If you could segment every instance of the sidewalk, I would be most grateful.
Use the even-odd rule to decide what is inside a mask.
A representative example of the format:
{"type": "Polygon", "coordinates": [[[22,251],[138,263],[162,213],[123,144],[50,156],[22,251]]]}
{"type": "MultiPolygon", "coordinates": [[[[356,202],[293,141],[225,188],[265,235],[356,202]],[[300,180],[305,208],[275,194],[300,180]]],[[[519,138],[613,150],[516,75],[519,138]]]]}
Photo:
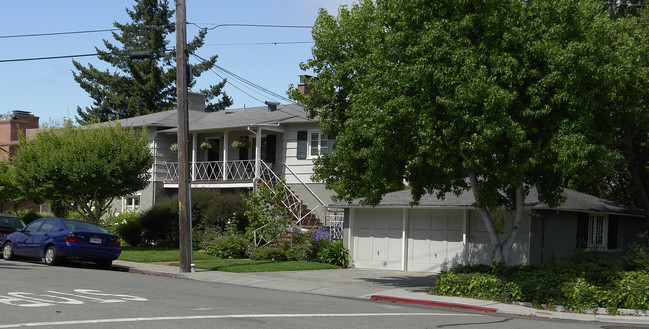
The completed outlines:
{"type": "Polygon", "coordinates": [[[200,270],[190,273],[181,273],[178,267],[156,264],[114,261],[112,265],[114,269],[136,273],[252,287],[348,298],[358,298],[461,309],[489,313],[582,321],[649,325],[649,314],[636,314],[631,310],[619,310],[626,315],[611,316],[602,314],[586,314],[541,310],[532,307],[466,298],[430,295],[426,292],[431,288],[435,275],[430,273],[407,272],[361,269],[344,269],[303,271],[236,273],[200,270]]]}

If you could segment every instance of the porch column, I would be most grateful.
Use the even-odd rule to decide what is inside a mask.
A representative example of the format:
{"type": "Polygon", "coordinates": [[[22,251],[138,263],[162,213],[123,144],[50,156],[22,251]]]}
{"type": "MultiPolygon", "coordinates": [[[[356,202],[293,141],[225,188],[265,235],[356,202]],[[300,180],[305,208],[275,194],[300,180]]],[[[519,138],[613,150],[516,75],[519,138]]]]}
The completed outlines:
{"type": "Polygon", "coordinates": [[[227,169],[228,153],[229,145],[229,141],[228,137],[229,131],[224,131],[223,144],[223,159],[222,174],[223,180],[227,180],[227,174],[228,170],[227,169]]]}
{"type": "Polygon", "coordinates": [[[262,131],[261,127],[258,127],[256,134],[255,158],[255,181],[260,178],[260,172],[261,166],[260,162],[261,148],[261,131],[262,131]]]}
{"type": "Polygon", "coordinates": [[[192,134],[192,156],[191,177],[191,181],[194,181],[196,178],[196,172],[197,150],[197,133],[193,133],[195,134],[192,134]]]}

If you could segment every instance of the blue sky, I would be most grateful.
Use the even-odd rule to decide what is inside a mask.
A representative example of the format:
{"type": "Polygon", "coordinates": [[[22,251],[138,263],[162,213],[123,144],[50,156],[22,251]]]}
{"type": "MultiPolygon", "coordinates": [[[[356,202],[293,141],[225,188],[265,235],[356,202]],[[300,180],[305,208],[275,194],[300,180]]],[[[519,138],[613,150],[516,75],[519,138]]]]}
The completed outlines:
{"type": "MultiPolygon", "coordinates": [[[[53,36],[10,38],[4,37],[15,35],[105,29],[113,28],[113,22],[128,23],[129,18],[124,9],[133,7],[135,0],[75,0],[44,1],[40,0],[22,0],[18,1],[3,1],[0,13],[0,60],[95,53],[95,46],[104,49],[102,39],[106,39],[117,45],[110,32],[53,36]]],[[[234,27],[219,27],[208,33],[205,46],[196,53],[204,59],[214,54],[220,56],[216,64],[227,70],[276,93],[284,96],[290,84],[297,84],[300,72],[299,63],[310,59],[312,42],[310,29],[234,27]]],[[[75,117],[77,106],[86,107],[93,102],[72,78],[72,58],[16,62],[0,62],[0,115],[16,110],[29,111],[41,118],[41,123],[54,121],[59,122],[66,117],[75,117]]],[[[211,0],[187,0],[187,21],[208,27],[220,24],[312,25],[320,7],[326,8],[330,14],[336,14],[340,4],[351,4],[352,0],[241,0],[233,1],[211,0]]],[[[285,102],[266,94],[260,94],[250,89],[247,85],[216,70],[221,77],[212,72],[205,73],[198,81],[196,89],[204,88],[219,81],[224,77],[229,77],[226,92],[234,99],[234,108],[261,106],[265,100],[285,102]],[[236,87],[253,96],[253,98],[240,91],[236,87]]],[[[91,63],[102,70],[110,67],[93,57],[80,57],[75,59],[85,65],[91,63]]],[[[198,28],[189,24],[187,28],[188,40],[197,34],[198,28]]],[[[175,34],[170,45],[175,48],[175,34]]],[[[174,2],[170,0],[170,7],[175,8],[174,2]]]]}

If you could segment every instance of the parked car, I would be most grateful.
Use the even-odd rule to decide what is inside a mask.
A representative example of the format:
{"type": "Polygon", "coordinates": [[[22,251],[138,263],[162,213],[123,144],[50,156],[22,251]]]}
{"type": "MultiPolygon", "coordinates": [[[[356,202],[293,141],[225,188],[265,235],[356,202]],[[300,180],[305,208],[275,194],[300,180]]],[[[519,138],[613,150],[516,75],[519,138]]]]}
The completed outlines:
{"type": "Polygon", "coordinates": [[[19,217],[13,215],[5,214],[0,214],[0,245],[2,245],[7,236],[11,233],[22,229],[25,225],[19,217]]]}
{"type": "Polygon", "coordinates": [[[91,223],[77,220],[53,218],[41,218],[29,224],[22,229],[8,235],[2,246],[2,254],[6,260],[11,260],[18,256],[32,258],[40,258],[48,265],[55,265],[66,259],[77,260],[84,260],[96,262],[99,267],[110,268],[113,260],[117,259],[121,253],[121,242],[119,238],[100,227],[91,223]]]}

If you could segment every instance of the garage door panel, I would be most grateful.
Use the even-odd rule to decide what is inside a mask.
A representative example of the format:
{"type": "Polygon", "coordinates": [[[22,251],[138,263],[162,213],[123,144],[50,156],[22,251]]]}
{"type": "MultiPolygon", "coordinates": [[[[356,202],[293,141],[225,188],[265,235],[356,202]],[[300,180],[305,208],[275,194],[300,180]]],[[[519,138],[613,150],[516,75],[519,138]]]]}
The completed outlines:
{"type": "Polygon", "coordinates": [[[412,220],[409,232],[408,270],[413,271],[427,271],[438,272],[462,261],[464,253],[463,234],[463,210],[453,211],[427,210],[413,215],[410,219],[412,220]],[[423,218],[427,218],[425,225],[423,218]]]}
{"type": "Polygon", "coordinates": [[[353,251],[354,266],[360,268],[392,269],[396,270],[400,270],[403,251],[401,243],[402,239],[402,226],[401,211],[381,209],[364,209],[356,212],[354,223],[354,227],[356,231],[354,238],[354,245],[359,247],[353,251]],[[367,236],[366,240],[363,236],[367,236]]]}

